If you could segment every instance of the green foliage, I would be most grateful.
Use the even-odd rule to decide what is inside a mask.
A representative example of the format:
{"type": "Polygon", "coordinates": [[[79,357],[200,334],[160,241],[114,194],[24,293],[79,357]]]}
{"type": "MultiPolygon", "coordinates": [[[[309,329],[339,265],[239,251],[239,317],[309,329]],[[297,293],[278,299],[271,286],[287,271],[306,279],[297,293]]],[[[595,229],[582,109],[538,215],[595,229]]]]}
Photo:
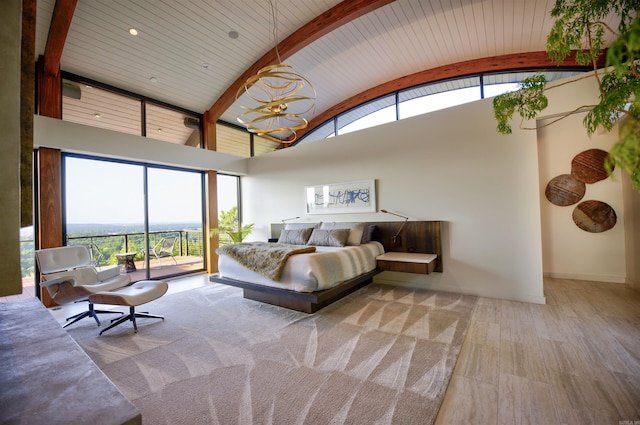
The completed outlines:
{"type": "Polygon", "coordinates": [[[605,163],[607,170],[611,172],[615,166],[618,166],[630,175],[632,185],[640,192],[640,122],[634,118],[629,118],[621,124],[620,135],[620,139],[609,151],[609,155],[605,163]]]}
{"type": "Polygon", "coordinates": [[[493,101],[494,111],[494,115],[498,123],[498,131],[503,134],[512,134],[512,129],[508,122],[516,112],[525,119],[532,119],[536,117],[538,113],[545,109],[548,104],[548,100],[544,93],[546,79],[544,75],[540,74],[536,74],[523,80],[520,84],[521,88],[520,90],[503,94],[495,97],[493,101]]]}
{"type": "Polygon", "coordinates": [[[237,207],[233,206],[228,212],[222,211],[220,212],[218,221],[219,227],[211,230],[212,235],[216,234],[220,236],[220,245],[228,243],[238,243],[243,241],[251,232],[255,224],[247,224],[240,227],[239,223],[237,207]]]}
{"type": "MultiPolygon", "coordinates": [[[[633,186],[640,192],[640,103],[640,69],[637,61],[640,56],[640,19],[638,15],[640,0],[557,0],[550,14],[556,20],[547,38],[547,52],[552,60],[560,64],[575,50],[578,64],[591,66],[600,88],[600,100],[585,117],[584,124],[589,136],[599,128],[610,130],[624,117],[624,123],[620,129],[620,140],[610,150],[605,164],[610,172],[616,165],[630,175],[633,186]],[[606,70],[598,70],[596,65],[605,48],[608,34],[617,37],[607,50],[606,70]],[[609,27],[603,20],[612,15],[621,18],[617,29],[609,27]]],[[[517,112],[523,119],[532,119],[548,105],[543,92],[547,90],[545,77],[539,75],[523,81],[518,91],[497,96],[493,102],[498,133],[511,135],[512,129],[509,122],[517,112]]]]}
{"type": "Polygon", "coordinates": [[[29,277],[35,275],[35,263],[34,248],[34,244],[32,240],[23,242],[20,243],[21,259],[21,272],[23,277],[29,277]]]}
{"type": "Polygon", "coordinates": [[[218,222],[220,230],[227,231],[237,229],[239,224],[238,211],[237,206],[234,206],[227,211],[228,212],[222,211],[220,212],[218,222]]]}

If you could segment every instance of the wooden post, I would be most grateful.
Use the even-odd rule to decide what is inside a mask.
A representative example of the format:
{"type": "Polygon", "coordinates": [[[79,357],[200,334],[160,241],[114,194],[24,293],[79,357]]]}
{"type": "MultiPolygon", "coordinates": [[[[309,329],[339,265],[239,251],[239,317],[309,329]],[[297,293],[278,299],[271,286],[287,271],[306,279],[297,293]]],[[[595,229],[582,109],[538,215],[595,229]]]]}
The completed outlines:
{"type": "MultiPolygon", "coordinates": [[[[218,271],[217,266],[218,255],[215,252],[218,246],[218,234],[211,235],[211,229],[218,227],[217,179],[217,173],[214,169],[206,172],[206,190],[205,194],[206,204],[206,221],[203,232],[203,240],[206,244],[207,257],[205,260],[207,273],[214,273],[218,271]]],[[[203,117],[203,128],[204,148],[210,150],[216,151],[217,147],[216,138],[216,122],[211,122],[210,112],[206,111],[203,117]]]]}
{"type": "MultiPolygon", "coordinates": [[[[57,149],[45,148],[40,148],[38,152],[39,200],[39,209],[38,224],[39,234],[37,235],[40,249],[58,247],[63,245],[62,226],[62,212],[61,201],[62,197],[61,192],[62,179],[61,172],[61,151],[57,149]]],[[[46,307],[51,307],[57,305],[49,296],[48,291],[41,291],[41,300],[46,307]]]]}

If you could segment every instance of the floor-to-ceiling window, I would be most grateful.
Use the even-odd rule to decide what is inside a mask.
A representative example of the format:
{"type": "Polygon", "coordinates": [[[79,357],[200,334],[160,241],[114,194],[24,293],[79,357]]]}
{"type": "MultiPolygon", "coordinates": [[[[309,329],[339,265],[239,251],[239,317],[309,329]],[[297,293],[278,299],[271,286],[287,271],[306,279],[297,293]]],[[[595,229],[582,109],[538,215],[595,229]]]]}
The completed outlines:
{"type": "Polygon", "coordinates": [[[149,245],[151,249],[148,257],[150,274],[152,278],[166,275],[166,266],[190,264],[198,261],[202,266],[203,252],[203,225],[202,174],[171,169],[147,167],[149,245]]]}
{"type": "Polygon", "coordinates": [[[91,249],[95,265],[100,268],[120,265],[122,272],[129,272],[133,281],[178,275],[204,269],[203,226],[203,175],[199,172],[71,155],[65,155],[63,164],[64,170],[63,197],[66,245],[83,244],[91,249]],[[133,257],[135,268],[124,269],[127,255],[133,257]]]}
{"type": "Polygon", "coordinates": [[[239,229],[242,225],[240,198],[240,178],[232,175],[219,174],[217,177],[217,190],[218,214],[219,244],[221,245],[232,242],[226,231],[233,231],[239,229]]]}

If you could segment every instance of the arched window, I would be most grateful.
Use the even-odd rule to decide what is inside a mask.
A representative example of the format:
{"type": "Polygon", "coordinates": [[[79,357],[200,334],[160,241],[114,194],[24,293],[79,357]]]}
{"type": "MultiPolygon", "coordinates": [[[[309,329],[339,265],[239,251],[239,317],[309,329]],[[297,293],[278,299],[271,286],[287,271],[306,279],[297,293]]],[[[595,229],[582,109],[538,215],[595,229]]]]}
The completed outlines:
{"type": "Polygon", "coordinates": [[[365,103],[344,112],[319,126],[302,137],[296,144],[308,143],[393,121],[407,118],[481,99],[494,96],[518,89],[519,84],[522,80],[539,72],[543,72],[548,82],[584,73],[584,69],[576,70],[545,71],[529,70],[518,72],[511,72],[483,74],[427,83],[393,93],[365,103]]]}

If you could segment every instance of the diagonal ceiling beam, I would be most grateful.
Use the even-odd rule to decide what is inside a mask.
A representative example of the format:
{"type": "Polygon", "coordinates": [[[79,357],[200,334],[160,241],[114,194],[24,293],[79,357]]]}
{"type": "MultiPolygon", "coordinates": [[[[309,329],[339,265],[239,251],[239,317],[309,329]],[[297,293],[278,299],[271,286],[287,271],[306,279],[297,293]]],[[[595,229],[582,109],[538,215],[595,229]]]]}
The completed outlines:
{"type": "Polygon", "coordinates": [[[59,73],[61,58],[73,15],[77,4],[77,0],[56,0],[51,22],[44,54],[44,70],[47,74],[55,76],[59,73]]]}
{"type": "MultiPolygon", "coordinates": [[[[356,19],[372,11],[391,3],[397,0],[345,0],[315,18],[297,30],[278,44],[277,48],[281,59],[286,59],[318,39],[343,25],[356,19]]],[[[238,91],[251,75],[255,75],[261,68],[275,63],[277,59],[275,46],[251,66],[231,85],[211,107],[208,112],[209,119],[214,122],[235,102],[238,91]]]]}

